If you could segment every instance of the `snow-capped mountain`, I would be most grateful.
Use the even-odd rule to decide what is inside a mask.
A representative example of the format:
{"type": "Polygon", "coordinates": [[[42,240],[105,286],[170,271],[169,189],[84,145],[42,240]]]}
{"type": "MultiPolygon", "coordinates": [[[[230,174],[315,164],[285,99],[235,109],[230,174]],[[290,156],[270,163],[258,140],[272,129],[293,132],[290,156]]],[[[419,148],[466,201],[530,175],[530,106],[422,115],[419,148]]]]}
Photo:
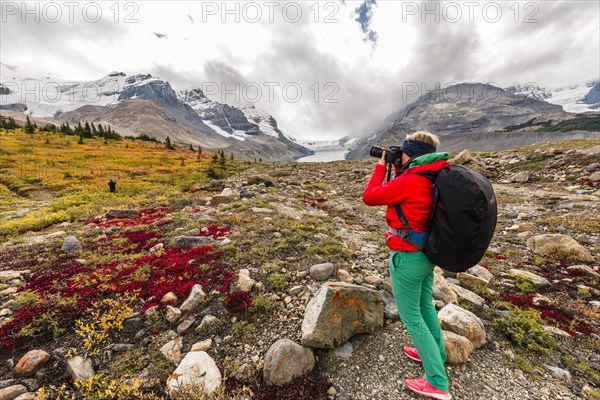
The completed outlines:
{"type": "Polygon", "coordinates": [[[506,91],[513,94],[522,94],[535,99],[562,106],[566,112],[570,112],[579,113],[591,111],[596,111],[600,109],[600,79],[595,79],[589,80],[562,87],[554,88],[543,88],[535,84],[515,85],[505,88],[506,91]]]}
{"type": "Polygon", "coordinates": [[[80,121],[98,122],[110,124],[119,134],[135,136],[143,133],[163,141],[168,136],[177,143],[199,145],[206,149],[224,149],[245,158],[251,157],[274,161],[292,160],[313,153],[279,131],[275,119],[265,111],[252,107],[238,108],[210,100],[198,89],[176,93],[169,83],[149,74],[128,75],[122,72],[113,72],[97,80],[87,81],[69,81],[46,78],[22,78],[17,73],[18,69],[0,63],[0,109],[22,112],[37,118],[54,118],[59,122],[76,123],[80,121]]]}
{"type": "Polygon", "coordinates": [[[253,106],[238,108],[211,100],[207,97],[199,87],[194,89],[179,91],[177,95],[180,101],[190,106],[200,117],[204,123],[220,134],[226,137],[233,137],[238,140],[243,141],[249,137],[255,137],[259,135],[265,135],[294,142],[297,141],[295,139],[283,134],[279,129],[276,121],[271,115],[264,111],[253,106]]]}

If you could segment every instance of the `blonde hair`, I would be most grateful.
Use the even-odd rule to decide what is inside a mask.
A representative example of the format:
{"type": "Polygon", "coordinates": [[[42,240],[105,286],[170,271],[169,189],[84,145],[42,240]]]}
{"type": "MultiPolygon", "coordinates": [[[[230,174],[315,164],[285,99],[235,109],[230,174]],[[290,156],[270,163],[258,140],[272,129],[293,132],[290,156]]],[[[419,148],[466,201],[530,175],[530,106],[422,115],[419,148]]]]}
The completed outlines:
{"type": "Polygon", "coordinates": [[[423,131],[419,131],[406,136],[406,139],[419,141],[432,145],[433,147],[437,147],[440,143],[440,141],[437,135],[427,132],[423,131]]]}

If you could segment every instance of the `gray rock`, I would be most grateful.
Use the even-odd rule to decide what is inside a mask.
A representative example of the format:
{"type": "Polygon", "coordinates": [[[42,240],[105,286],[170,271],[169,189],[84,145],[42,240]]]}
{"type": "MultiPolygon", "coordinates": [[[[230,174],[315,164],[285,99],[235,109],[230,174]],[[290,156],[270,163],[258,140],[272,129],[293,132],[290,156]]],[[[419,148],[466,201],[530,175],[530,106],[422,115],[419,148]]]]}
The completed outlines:
{"type": "Polygon", "coordinates": [[[326,280],[333,272],[334,266],[332,263],[325,263],[321,264],[317,264],[310,267],[310,276],[314,279],[320,281],[326,280]]]}
{"type": "Polygon", "coordinates": [[[177,308],[170,305],[167,305],[165,313],[165,319],[170,323],[175,323],[180,319],[182,314],[181,310],[177,308]]]}
{"type": "Polygon", "coordinates": [[[26,393],[22,394],[14,399],[15,400],[36,400],[37,398],[37,397],[36,393],[28,392],[30,393],[26,393]]]}
{"type": "Polygon", "coordinates": [[[453,332],[459,335],[464,336],[472,342],[475,348],[481,347],[486,341],[486,335],[483,323],[475,314],[456,305],[452,304],[447,304],[443,309],[439,311],[438,316],[440,323],[442,329],[453,332]]]}
{"type": "Polygon", "coordinates": [[[140,217],[141,213],[137,210],[122,210],[112,209],[114,210],[110,210],[104,215],[108,218],[131,218],[140,217]]]}
{"type": "Polygon", "coordinates": [[[165,358],[174,363],[177,364],[181,361],[182,357],[181,353],[183,342],[182,343],[183,337],[179,337],[168,342],[160,348],[160,352],[165,356],[165,358]]]}
{"type": "Polygon", "coordinates": [[[243,199],[246,198],[246,199],[250,199],[254,197],[255,197],[255,193],[246,189],[243,189],[240,193],[239,197],[243,199]]]}
{"type": "Polygon", "coordinates": [[[520,171],[515,174],[511,177],[511,181],[517,183],[525,183],[529,181],[531,177],[531,176],[530,172],[526,171],[520,171]]]}
{"type": "Polygon", "coordinates": [[[531,272],[517,269],[510,269],[509,272],[511,274],[522,278],[529,282],[536,287],[541,288],[551,286],[551,283],[547,279],[540,276],[531,272]]]}
{"type": "Polygon", "coordinates": [[[189,312],[197,308],[202,302],[206,298],[206,294],[204,292],[202,288],[199,284],[195,284],[192,288],[190,293],[187,299],[183,303],[179,309],[183,312],[189,312]]]}
{"type": "Polygon", "coordinates": [[[361,333],[372,333],[383,325],[384,303],[379,293],[353,284],[333,282],[329,282],[324,284],[308,304],[302,325],[302,345],[318,348],[335,348],[356,334],[361,333]]]}
{"type": "Polygon", "coordinates": [[[28,392],[27,388],[23,385],[12,385],[14,386],[9,386],[2,389],[0,389],[0,399],[3,400],[13,400],[23,394],[28,392]]]}
{"type": "Polygon", "coordinates": [[[85,381],[95,375],[92,360],[88,358],[85,359],[79,355],[67,360],[67,371],[71,377],[73,381],[81,380],[85,381]]]}
{"type": "Polygon", "coordinates": [[[305,290],[304,286],[300,285],[299,286],[295,286],[291,288],[287,293],[293,296],[297,295],[303,291],[305,290]]]}
{"type": "Polygon", "coordinates": [[[470,273],[459,272],[456,277],[460,283],[464,288],[471,289],[478,287],[485,288],[489,282],[484,279],[480,278],[477,276],[469,274],[470,273]]]}
{"type": "Polygon", "coordinates": [[[466,164],[473,160],[473,158],[469,150],[465,149],[458,154],[453,158],[449,161],[452,163],[461,165],[466,164]]]}
{"type": "Polygon", "coordinates": [[[456,303],[458,300],[457,294],[453,291],[450,283],[445,279],[443,275],[439,273],[435,273],[434,275],[433,294],[433,298],[441,301],[447,304],[456,303]]]}
{"type": "Polygon", "coordinates": [[[212,346],[212,338],[211,340],[210,338],[203,341],[193,344],[191,348],[191,351],[205,351],[209,350],[212,346]]]}
{"type": "Polygon", "coordinates": [[[566,270],[573,271],[577,271],[585,273],[591,276],[598,277],[600,277],[600,274],[587,265],[575,265],[573,266],[569,266],[566,270]]]}
{"type": "Polygon", "coordinates": [[[457,285],[450,284],[452,289],[460,299],[464,300],[478,307],[483,307],[485,300],[481,297],[475,293],[467,289],[457,285]]]}
{"type": "Polygon", "coordinates": [[[571,236],[562,234],[544,234],[531,237],[527,241],[527,246],[536,253],[543,255],[548,255],[557,254],[587,262],[592,262],[595,260],[588,251],[574,239],[571,236]]]}
{"type": "Polygon", "coordinates": [[[241,269],[239,272],[238,279],[236,283],[237,288],[241,291],[250,292],[254,286],[255,282],[250,276],[250,271],[247,269],[241,269]]]}
{"type": "Polygon", "coordinates": [[[196,330],[197,332],[201,332],[212,326],[213,326],[218,323],[218,318],[212,315],[207,315],[203,317],[201,322],[199,326],[198,326],[196,330]]]}
{"type": "Polygon", "coordinates": [[[487,269],[483,267],[480,265],[475,265],[466,271],[467,273],[480,278],[488,283],[492,280],[494,279],[494,275],[487,269]]]}
{"type": "Polygon", "coordinates": [[[214,361],[206,352],[201,351],[199,352],[190,352],[186,354],[175,371],[171,375],[167,381],[167,391],[171,396],[175,396],[183,387],[191,386],[200,388],[201,387],[206,394],[210,394],[220,386],[222,377],[220,372],[214,361]]]}
{"type": "Polygon", "coordinates": [[[177,327],[177,333],[181,335],[187,332],[192,325],[196,322],[196,319],[194,315],[190,315],[182,321],[181,322],[177,327]]]}
{"type": "Polygon", "coordinates": [[[571,375],[569,371],[553,366],[548,365],[544,364],[546,368],[554,378],[564,382],[568,384],[569,383],[571,382],[571,375]]]}
{"type": "Polygon", "coordinates": [[[226,195],[216,195],[211,198],[211,200],[209,204],[211,207],[215,207],[222,204],[227,204],[231,203],[232,199],[232,196],[226,195]]]}
{"type": "Polygon", "coordinates": [[[206,236],[179,236],[175,238],[174,245],[175,248],[190,248],[209,243],[213,242],[214,240],[213,238],[206,236]]]}
{"type": "Polygon", "coordinates": [[[64,241],[61,247],[61,251],[68,253],[76,253],[81,251],[82,247],[75,236],[67,236],[64,241]]]}
{"type": "Polygon", "coordinates": [[[123,323],[123,331],[128,334],[133,334],[139,331],[143,326],[143,319],[140,317],[133,317],[126,319],[123,323]]]}
{"type": "Polygon", "coordinates": [[[131,344],[123,343],[116,343],[112,348],[113,351],[116,352],[125,352],[129,350],[134,348],[135,347],[131,344]]]}
{"type": "Polygon", "coordinates": [[[294,379],[304,375],[313,370],[315,363],[315,359],[312,349],[301,346],[288,339],[280,339],[270,347],[265,356],[263,371],[263,376],[266,384],[270,386],[282,386],[288,384],[294,379]]]}
{"type": "Polygon", "coordinates": [[[334,357],[342,359],[350,359],[352,355],[353,351],[353,347],[352,343],[349,341],[343,344],[335,349],[331,351],[331,353],[334,357]]]}
{"type": "Polygon", "coordinates": [[[380,290],[379,292],[384,302],[384,314],[385,318],[394,321],[396,321],[400,319],[397,307],[395,302],[394,297],[385,290],[380,290]]]}
{"type": "Polygon", "coordinates": [[[267,175],[255,175],[257,176],[252,176],[248,178],[248,184],[251,185],[257,185],[262,183],[263,184],[267,187],[274,187],[275,185],[274,179],[267,175]]]}

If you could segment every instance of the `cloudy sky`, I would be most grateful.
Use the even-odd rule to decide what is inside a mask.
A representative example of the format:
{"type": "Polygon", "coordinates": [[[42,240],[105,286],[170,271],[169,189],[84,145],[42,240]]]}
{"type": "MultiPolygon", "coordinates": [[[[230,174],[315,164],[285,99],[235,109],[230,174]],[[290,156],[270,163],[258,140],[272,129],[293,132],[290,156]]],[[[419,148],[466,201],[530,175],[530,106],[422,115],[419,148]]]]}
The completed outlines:
{"type": "Polygon", "coordinates": [[[150,73],[170,82],[175,90],[201,86],[213,100],[235,104],[255,104],[273,115],[284,132],[301,139],[332,139],[354,133],[373,121],[399,110],[416,95],[440,85],[471,81],[493,83],[503,87],[518,83],[535,83],[543,87],[556,87],[600,78],[600,4],[597,0],[579,1],[442,1],[434,2],[381,0],[351,1],[210,1],[60,2],[17,2],[1,0],[0,62],[17,67],[18,75],[72,80],[94,80],[116,70],[128,73],[150,73]]]}

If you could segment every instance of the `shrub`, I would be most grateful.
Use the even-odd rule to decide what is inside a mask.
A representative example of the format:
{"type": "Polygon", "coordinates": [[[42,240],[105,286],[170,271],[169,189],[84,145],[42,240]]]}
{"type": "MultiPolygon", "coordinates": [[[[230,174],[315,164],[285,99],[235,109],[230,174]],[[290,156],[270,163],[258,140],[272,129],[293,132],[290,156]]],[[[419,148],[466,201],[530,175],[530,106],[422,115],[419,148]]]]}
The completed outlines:
{"type": "Polygon", "coordinates": [[[225,305],[228,310],[233,313],[239,313],[247,311],[251,305],[252,301],[249,293],[244,291],[236,291],[229,293],[225,301],[225,305]]]}
{"type": "Polygon", "coordinates": [[[544,352],[548,348],[553,348],[557,346],[554,341],[542,327],[542,321],[538,312],[534,310],[524,311],[514,306],[505,318],[494,319],[493,326],[516,344],[525,347],[530,350],[544,352]]]}
{"type": "Polygon", "coordinates": [[[284,274],[280,274],[276,273],[275,274],[271,274],[268,279],[269,282],[272,288],[276,290],[284,290],[287,285],[286,278],[284,274]]]}

